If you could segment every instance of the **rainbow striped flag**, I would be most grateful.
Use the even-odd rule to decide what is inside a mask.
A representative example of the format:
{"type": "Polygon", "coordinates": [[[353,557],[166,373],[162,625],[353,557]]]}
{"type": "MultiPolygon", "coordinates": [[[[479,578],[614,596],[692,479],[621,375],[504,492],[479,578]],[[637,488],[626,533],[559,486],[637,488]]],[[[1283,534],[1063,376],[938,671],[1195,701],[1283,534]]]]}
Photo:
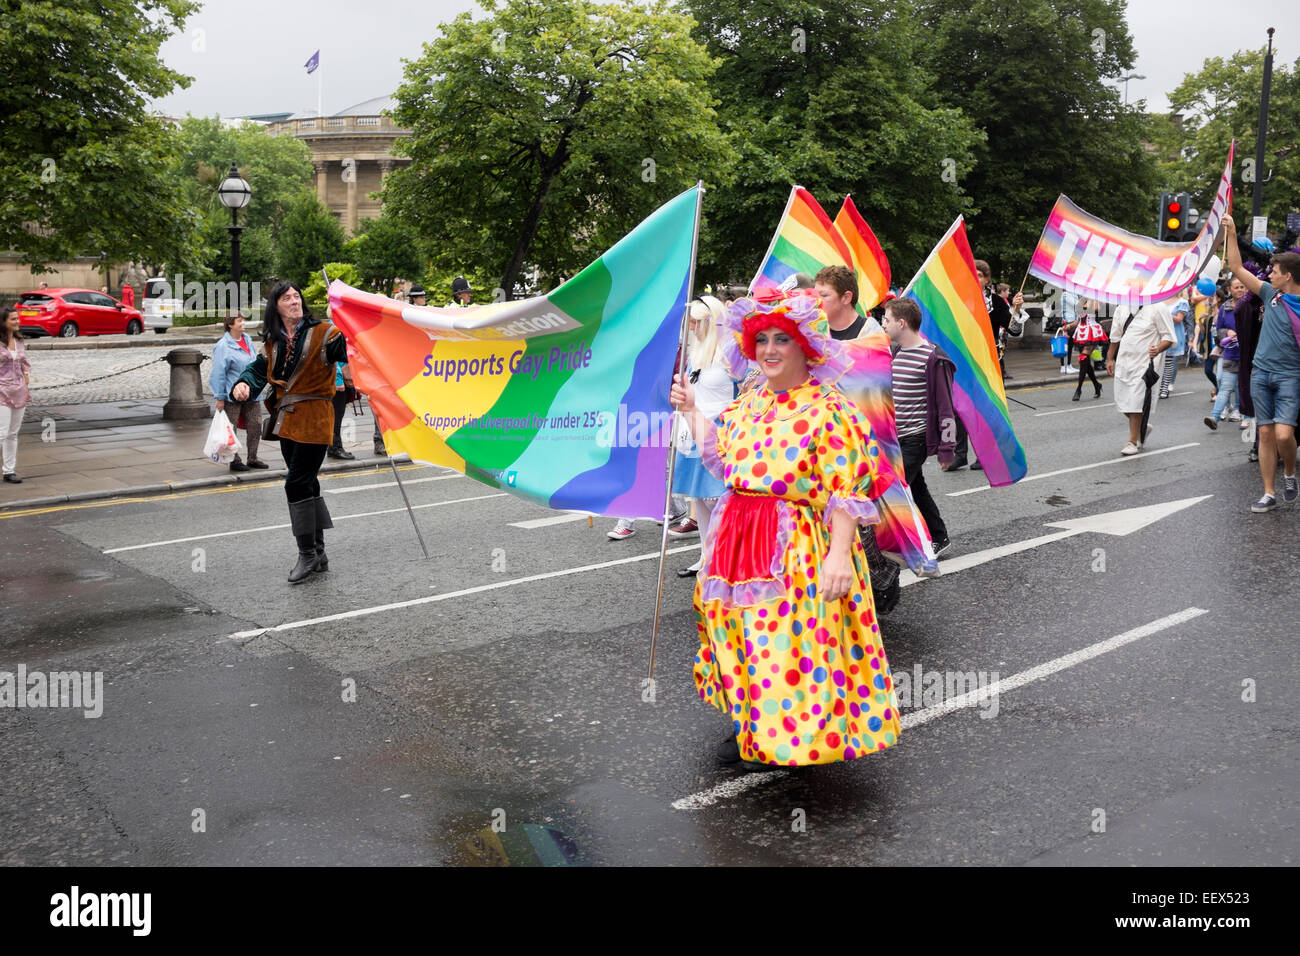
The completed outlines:
{"type": "Polygon", "coordinates": [[[882,301],[888,291],[891,276],[889,263],[874,233],[858,211],[850,196],[846,196],[841,208],[834,221],[834,225],[844,239],[851,255],[851,267],[856,273],[859,288],[858,311],[864,314],[882,301]]]}
{"type": "Polygon", "coordinates": [[[404,453],[418,461],[450,467],[485,484],[548,507],[622,517],[659,516],[663,512],[673,413],[668,398],[673,362],[692,281],[701,189],[697,185],[668,202],[579,274],[545,296],[466,309],[417,307],[332,282],[329,291],[332,320],[347,335],[349,359],[357,389],[369,395],[390,454],[404,453]]]}
{"type": "Polygon", "coordinates": [[[883,295],[888,282],[888,264],[875,237],[847,196],[841,214],[853,235],[847,238],[804,187],[793,186],[782,218],[762,264],[750,286],[756,292],[777,290],[785,280],[798,271],[813,276],[826,265],[843,265],[858,273],[860,286],[858,309],[867,318],[857,340],[842,342],[853,363],[834,385],[861,410],[887,459],[880,467],[890,473],[888,489],[877,502],[883,520],[875,526],[877,541],[882,550],[897,553],[917,575],[937,574],[937,564],[928,532],[907,485],[896,430],[892,392],[892,358],[888,336],[868,311],[883,295]],[[875,286],[867,287],[864,299],[862,280],[864,272],[876,283],[883,273],[884,284],[878,298],[866,305],[875,286]],[[862,249],[862,269],[853,250],[862,249]]]}
{"type": "Polygon", "coordinates": [[[917,301],[922,311],[921,335],[944,350],[955,364],[953,403],[991,486],[998,487],[1016,482],[1027,474],[1026,454],[1012,427],[990,322],[962,220],[960,215],[926,260],[903,294],[917,301]]]}
{"type": "Polygon", "coordinates": [[[853,269],[852,254],[848,245],[822,208],[808,190],[796,184],[792,189],[777,229],[762,264],[750,284],[751,291],[776,290],[790,277],[799,271],[813,277],[823,266],[840,265],[853,269]]]}

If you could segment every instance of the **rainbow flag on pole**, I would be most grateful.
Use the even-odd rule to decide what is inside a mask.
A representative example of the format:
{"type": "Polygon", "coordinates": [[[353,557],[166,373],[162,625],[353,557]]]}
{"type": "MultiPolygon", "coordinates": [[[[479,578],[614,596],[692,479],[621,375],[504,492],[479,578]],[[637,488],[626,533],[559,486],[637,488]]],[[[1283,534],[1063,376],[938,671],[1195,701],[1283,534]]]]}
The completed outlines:
{"type": "Polygon", "coordinates": [[[846,196],[833,224],[844,239],[851,255],[851,267],[856,273],[859,288],[858,311],[864,314],[882,301],[887,293],[891,276],[888,261],[874,233],[858,211],[850,196],[846,196]]]}
{"type": "Polygon", "coordinates": [[[880,275],[882,262],[887,287],[888,265],[881,251],[879,257],[870,249],[880,250],[872,232],[846,197],[850,218],[846,220],[855,235],[847,241],[806,188],[794,186],[767,254],[750,287],[755,291],[774,290],[797,271],[813,276],[826,265],[843,265],[858,272],[860,284],[859,309],[867,318],[857,340],[841,343],[852,357],[852,366],[834,385],[860,409],[885,453],[884,467],[893,479],[878,503],[883,520],[875,526],[877,541],[883,550],[897,553],[915,573],[922,575],[937,574],[937,566],[929,534],[907,486],[897,434],[892,395],[892,359],[889,340],[879,323],[867,313],[861,293],[862,270],[858,270],[853,248],[862,249],[872,262],[863,264],[869,274],[880,275]]]}
{"type": "Polygon", "coordinates": [[[333,322],[347,335],[349,359],[357,389],[369,395],[390,453],[452,468],[472,478],[547,507],[625,517],[662,515],[673,412],[668,399],[673,363],[693,278],[701,189],[698,185],[667,202],[580,274],[544,296],[465,309],[417,307],[332,282],[329,291],[333,322]]]}
{"type": "Polygon", "coordinates": [[[926,260],[903,294],[917,301],[922,311],[921,335],[942,348],[955,363],[954,405],[991,486],[998,487],[1016,482],[1027,474],[1026,454],[1012,427],[990,322],[962,220],[960,215],[926,260]]]}
{"type": "Polygon", "coordinates": [[[813,277],[823,266],[840,265],[853,269],[852,254],[848,245],[822,208],[808,190],[796,185],[792,189],[777,229],[762,264],[750,284],[751,291],[776,290],[789,278],[799,271],[813,277]]]}

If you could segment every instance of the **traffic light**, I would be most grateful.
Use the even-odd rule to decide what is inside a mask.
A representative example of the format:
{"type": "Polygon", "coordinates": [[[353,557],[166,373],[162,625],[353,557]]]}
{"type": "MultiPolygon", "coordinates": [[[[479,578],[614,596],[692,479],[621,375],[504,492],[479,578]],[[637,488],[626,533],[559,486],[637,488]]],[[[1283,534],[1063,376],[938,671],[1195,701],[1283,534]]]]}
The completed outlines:
{"type": "Polygon", "coordinates": [[[1170,242],[1180,242],[1186,221],[1187,204],[1184,200],[1186,194],[1174,194],[1166,193],[1161,195],[1160,200],[1161,211],[1158,237],[1161,241],[1170,242]]]}

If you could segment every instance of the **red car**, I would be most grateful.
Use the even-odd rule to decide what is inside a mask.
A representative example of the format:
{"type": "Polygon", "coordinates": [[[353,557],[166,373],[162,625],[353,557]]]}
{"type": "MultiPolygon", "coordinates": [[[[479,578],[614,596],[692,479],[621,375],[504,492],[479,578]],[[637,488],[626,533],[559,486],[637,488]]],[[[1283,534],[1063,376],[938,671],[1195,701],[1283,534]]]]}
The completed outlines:
{"type": "Polygon", "coordinates": [[[26,336],[44,335],[66,337],[102,334],[140,334],[143,330],[143,318],[139,311],[99,292],[76,288],[54,288],[24,293],[19,298],[15,306],[19,312],[21,333],[26,336]]]}

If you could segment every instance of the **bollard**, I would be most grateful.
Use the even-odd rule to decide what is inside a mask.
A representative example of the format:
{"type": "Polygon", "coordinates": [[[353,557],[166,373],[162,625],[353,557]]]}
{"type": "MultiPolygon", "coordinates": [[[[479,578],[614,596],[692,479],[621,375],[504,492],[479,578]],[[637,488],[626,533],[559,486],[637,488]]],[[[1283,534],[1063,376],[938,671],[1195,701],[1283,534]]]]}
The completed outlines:
{"type": "Polygon", "coordinates": [[[168,352],[166,358],[171,367],[170,378],[169,398],[163,409],[163,420],[187,420],[211,418],[212,410],[203,395],[200,366],[204,354],[196,348],[177,348],[168,352]]]}

